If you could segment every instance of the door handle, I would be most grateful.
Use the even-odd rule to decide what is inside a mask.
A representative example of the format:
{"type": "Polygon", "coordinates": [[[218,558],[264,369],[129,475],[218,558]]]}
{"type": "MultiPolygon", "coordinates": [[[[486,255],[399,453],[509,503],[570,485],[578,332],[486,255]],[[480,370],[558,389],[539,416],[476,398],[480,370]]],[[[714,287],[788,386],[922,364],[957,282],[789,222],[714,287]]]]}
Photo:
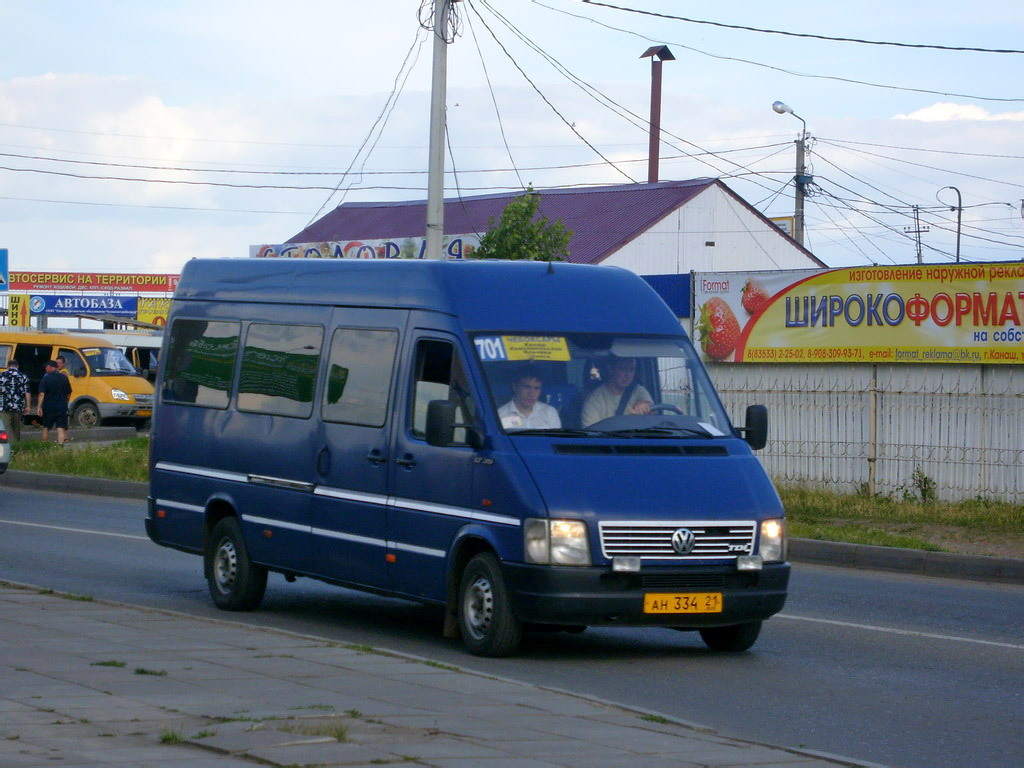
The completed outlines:
{"type": "Polygon", "coordinates": [[[317,471],[319,475],[325,476],[330,472],[331,457],[329,447],[324,447],[319,453],[317,459],[317,471]]]}
{"type": "Polygon", "coordinates": [[[377,449],[372,449],[368,454],[366,458],[370,462],[376,464],[380,464],[386,462],[386,456],[384,456],[381,450],[377,449]]]}
{"type": "Polygon", "coordinates": [[[402,458],[396,459],[396,463],[405,467],[410,468],[416,465],[416,461],[412,454],[407,453],[402,458]]]}

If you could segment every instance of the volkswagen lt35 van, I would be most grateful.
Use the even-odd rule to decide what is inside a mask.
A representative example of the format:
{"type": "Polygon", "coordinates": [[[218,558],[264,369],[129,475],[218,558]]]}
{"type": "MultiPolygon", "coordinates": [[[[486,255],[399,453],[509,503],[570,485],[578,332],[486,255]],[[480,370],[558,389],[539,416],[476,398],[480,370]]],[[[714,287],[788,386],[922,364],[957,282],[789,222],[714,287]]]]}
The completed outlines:
{"type": "Polygon", "coordinates": [[[696,631],[713,650],[742,651],[753,645],[764,621],[784,607],[789,574],[784,515],[778,494],[752,450],[766,445],[767,419],[763,406],[749,406],[743,428],[732,425],[678,319],[642,279],[624,270],[562,263],[232,259],[188,261],[173,300],[159,368],[151,451],[151,487],[146,528],[153,542],[200,555],[212,600],[223,610],[252,610],[261,603],[270,571],[434,604],[444,609],[446,636],[460,636],[471,653],[496,656],[514,652],[525,630],[579,630],[589,626],[647,626],[696,631]],[[619,368],[631,370],[631,381],[617,393],[614,377],[619,368]]]}

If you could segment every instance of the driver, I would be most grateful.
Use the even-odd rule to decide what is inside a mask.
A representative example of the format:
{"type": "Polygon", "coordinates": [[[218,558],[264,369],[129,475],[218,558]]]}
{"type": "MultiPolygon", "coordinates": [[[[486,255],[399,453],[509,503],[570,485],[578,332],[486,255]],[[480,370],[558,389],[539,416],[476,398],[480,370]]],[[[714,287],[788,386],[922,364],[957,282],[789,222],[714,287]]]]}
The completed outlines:
{"type": "Polygon", "coordinates": [[[641,384],[635,382],[636,362],[635,358],[612,358],[607,364],[607,381],[588,395],[584,403],[581,422],[584,428],[605,419],[624,414],[641,415],[649,413],[653,401],[649,393],[641,384]]]}
{"type": "Polygon", "coordinates": [[[558,429],[561,425],[560,418],[556,409],[549,405],[539,401],[543,380],[543,376],[540,370],[533,366],[526,366],[518,371],[513,382],[513,399],[499,408],[498,412],[502,425],[506,429],[558,429]]]}

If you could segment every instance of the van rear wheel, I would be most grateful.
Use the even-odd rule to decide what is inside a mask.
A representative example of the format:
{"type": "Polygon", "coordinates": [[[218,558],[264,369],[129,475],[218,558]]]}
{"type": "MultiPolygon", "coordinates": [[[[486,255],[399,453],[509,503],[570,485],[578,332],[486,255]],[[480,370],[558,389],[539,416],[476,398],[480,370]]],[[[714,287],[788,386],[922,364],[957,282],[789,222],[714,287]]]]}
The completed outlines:
{"type": "Polygon", "coordinates": [[[511,655],[519,645],[522,635],[522,624],[513,613],[498,561],[492,553],[480,553],[471,559],[463,572],[459,590],[458,617],[463,642],[471,653],[482,656],[497,657],[511,655]]]}
{"type": "Polygon", "coordinates": [[[222,610],[249,611],[258,607],[264,595],[267,581],[267,569],[252,563],[247,553],[238,520],[234,517],[226,517],[216,524],[209,538],[204,556],[206,573],[210,594],[215,605],[222,610]]]}
{"type": "Polygon", "coordinates": [[[745,651],[752,647],[759,635],[762,624],[761,620],[742,624],[721,627],[703,628],[699,630],[702,639],[708,647],[716,651],[737,652],[745,651]]]}

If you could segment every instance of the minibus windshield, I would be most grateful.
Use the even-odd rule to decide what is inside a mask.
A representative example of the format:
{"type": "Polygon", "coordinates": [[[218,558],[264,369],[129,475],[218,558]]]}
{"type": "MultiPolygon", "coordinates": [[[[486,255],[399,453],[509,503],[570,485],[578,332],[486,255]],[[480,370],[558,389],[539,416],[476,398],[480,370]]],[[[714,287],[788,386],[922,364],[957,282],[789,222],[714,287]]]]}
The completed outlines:
{"type": "Polygon", "coordinates": [[[81,350],[94,376],[135,376],[140,375],[119,349],[111,347],[98,347],[81,350]]]}
{"type": "Polygon", "coordinates": [[[504,431],[526,435],[607,436],[649,438],[718,438],[732,434],[732,427],[690,342],[684,338],[647,337],[586,333],[527,335],[493,332],[474,335],[474,348],[486,379],[492,403],[504,431]]]}

